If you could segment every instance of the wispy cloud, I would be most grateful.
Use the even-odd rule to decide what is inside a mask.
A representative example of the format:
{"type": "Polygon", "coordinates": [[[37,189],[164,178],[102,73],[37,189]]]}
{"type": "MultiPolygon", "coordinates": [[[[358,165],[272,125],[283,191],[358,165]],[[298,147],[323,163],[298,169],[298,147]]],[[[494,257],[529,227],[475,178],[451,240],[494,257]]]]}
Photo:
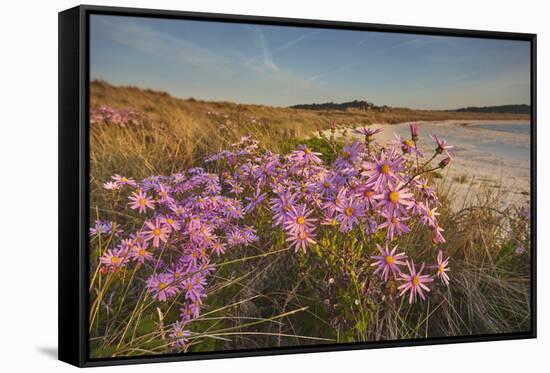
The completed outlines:
{"type": "Polygon", "coordinates": [[[274,71],[279,71],[280,69],[274,61],[272,55],[268,42],[264,35],[262,31],[259,27],[253,27],[251,26],[249,27],[253,34],[256,40],[260,53],[257,55],[250,58],[244,62],[245,66],[250,68],[259,72],[274,71]]]}
{"type": "Polygon", "coordinates": [[[348,70],[360,64],[359,62],[352,62],[354,63],[350,63],[339,66],[333,69],[327,71],[323,73],[312,76],[306,79],[309,81],[315,81],[319,80],[324,77],[332,75],[332,74],[348,70]]]}
{"type": "Polygon", "coordinates": [[[280,51],[285,50],[291,47],[296,44],[297,44],[306,39],[317,34],[319,34],[320,30],[316,30],[309,32],[291,40],[290,40],[281,46],[277,48],[277,51],[280,51]]]}
{"type": "Polygon", "coordinates": [[[154,29],[144,24],[128,19],[117,17],[114,20],[109,17],[101,17],[97,19],[97,25],[98,29],[114,42],[144,53],[150,54],[163,59],[171,59],[196,66],[213,65],[220,65],[224,64],[225,59],[208,49],[202,47],[191,41],[181,38],[177,38],[169,34],[154,29]]]}

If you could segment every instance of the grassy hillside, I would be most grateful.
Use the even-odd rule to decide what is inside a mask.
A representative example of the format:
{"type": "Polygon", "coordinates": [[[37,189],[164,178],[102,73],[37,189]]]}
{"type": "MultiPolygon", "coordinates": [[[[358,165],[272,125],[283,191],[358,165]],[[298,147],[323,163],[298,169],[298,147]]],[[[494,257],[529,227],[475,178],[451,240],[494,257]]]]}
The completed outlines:
{"type": "Polygon", "coordinates": [[[340,126],[355,126],[373,123],[399,123],[409,121],[457,119],[471,120],[478,119],[528,119],[527,115],[459,112],[426,111],[387,107],[380,111],[365,111],[357,109],[339,110],[312,110],[218,102],[212,102],[193,99],[179,99],[171,96],[167,93],[133,87],[117,87],[103,81],[94,81],[91,85],[91,110],[106,106],[118,109],[129,109],[139,113],[139,124],[132,128],[124,127],[93,125],[91,133],[91,165],[102,164],[97,175],[104,179],[121,169],[137,177],[144,177],[154,173],[169,173],[188,166],[208,153],[228,146],[242,136],[251,133],[263,144],[267,144],[274,151],[287,151],[291,139],[308,138],[315,131],[328,128],[333,121],[340,126]]]}

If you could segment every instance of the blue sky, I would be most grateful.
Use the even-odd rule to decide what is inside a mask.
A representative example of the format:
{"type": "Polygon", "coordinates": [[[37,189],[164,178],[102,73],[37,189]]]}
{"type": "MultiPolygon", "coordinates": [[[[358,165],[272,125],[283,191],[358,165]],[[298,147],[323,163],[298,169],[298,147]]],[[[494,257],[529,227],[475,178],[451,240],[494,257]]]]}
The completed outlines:
{"type": "Polygon", "coordinates": [[[90,71],[92,79],[103,79],[117,85],[132,85],[166,91],[177,97],[285,106],[302,103],[339,102],[362,99],[381,105],[434,109],[530,103],[530,47],[528,42],[388,33],[289,27],[114,16],[91,15],[90,71]]]}

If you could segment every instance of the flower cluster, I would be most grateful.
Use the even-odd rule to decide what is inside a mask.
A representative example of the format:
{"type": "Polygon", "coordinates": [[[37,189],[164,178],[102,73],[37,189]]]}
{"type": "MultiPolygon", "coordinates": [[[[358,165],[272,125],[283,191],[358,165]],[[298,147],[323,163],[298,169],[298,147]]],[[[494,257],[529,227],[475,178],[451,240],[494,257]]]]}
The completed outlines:
{"type": "MultiPolygon", "coordinates": [[[[220,195],[222,188],[217,175],[211,174],[200,168],[192,168],[185,172],[167,176],[152,176],[140,182],[118,175],[113,176],[111,181],[104,184],[104,188],[126,199],[128,208],[135,211],[139,218],[141,228],[122,237],[117,241],[116,246],[105,251],[99,260],[104,270],[116,272],[130,265],[143,267],[148,275],[144,285],[153,298],[162,303],[179,297],[181,308],[181,318],[173,326],[173,333],[176,338],[176,345],[182,345],[189,333],[182,328],[193,319],[198,317],[205,297],[209,276],[216,267],[210,263],[211,254],[220,255],[230,248],[249,245],[258,239],[254,227],[239,225],[246,211],[239,199],[220,195]]],[[[113,224],[99,221],[90,231],[91,235],[103,234],[108,235],[113,231],[113,224]]],[[[117,229],[117,235],[122,235],[121,231],[117,229]]]]}
{"type": "Polygon", "coordinates": [[[109,123],[122,126],[123,127],[130,124],[137,124],[140,117],[139,113],[135,111],[126,109],[118,109],[103,105],[99,107],[90,110],[90,123],[92,124],[109,123]]]}
{"type": "MultiPolygon", "coordinates": [[[[436,264],[417,267],[404,250],[399,250],[395,240],[411,231],[413,223],[430,232],[434,246],[446,242],[437,218],[440,200],[427,178],[432,170],[446,166],[450,162],[449,145],[434,136],[437,146],[434,154],[427,162],[421,161],[423,154],[417,147],[418,127],[411,126],[411,140],[398,137],[394,143],[382,146],[376,142],[375,135],[381,131],[368,128],[354,131],[364,137],[364,141],[355,141],[345,144],[331,163],[326,165],[322,155],[303,145],[286,156],[262,149],[259,142],[248,135],[228,149],[211,155],[205,159],[208,169],[195,167],[167,176],[152,176],[140,181],[116,174],[102,186],[117,200],[123,200],[133,220],[125,222],[132,227],[127,233],[115,222],[98,220],[90,230],[90,237],[109,235],[108,246],[100,255],[101,273],[117,273],[129,267],[140,271],[148,294],[158,302],[174,301],[181,306],[180,318],[172,324],[171,336],[174,346],[186,348],[190,335],[188,324],[199,316],[214,267],[210,260],[234,248],[246,246],[260,240],[255,225],[260,217],[269,219],[275,231],[283,232],[286,245],[298,253],[306,253],[314,246],[322,250],[328,237],[354,235],[379,253],[365,258],[374,267],[373,274],[385,281],[399,281],[400,296],[408,294],[409,302],[424,298],[435,278],[448,285],[448,258],[444,260],[442,251],[437,255],[436,264]],[[434,167],[429,164],[442,153],[446,158],[434,167]],[[434,269],[433,275],[425,272],[434,269]]],[[[103,109],[103,113],[113,113],[103,109]]]]}
{"type": "MultiPolygon", "coordinates": [[[[377,144],[374,136],[382,130],[366,128],[353,130],[364,137],[364,142],[354,141],[345,145],[333,163],[329,166],[323,162],[321,154],[303,145],[287,156],[261,150],[259,143],[250,137],[244,137],[229,150],[225,150],[207,158],[207,162],[216,162],[223,171],[222,187],[234,198],[239,198],[246,203],[245,210],[248,214],[259,213],[263,208],[271,213],[273,226],[281,228],[285,232],[287,241],[294,250],[305,252],[311,246],[317,244],[319,230],[334,227],[341,233],[347,234],[353,231],[362,231],[369,241],[382,234],[385,241],[390,242],[411,231],[411,225],[416,222],[432,232],[432,240],[434,244],[446,243],[439,223],[437,210],[440,202],[436,193],[426,177],[431,171],[447,166],[451,159],[449,152],[452,148],[445,141],[433,136],[436,146],[433,156],[427,162],[419,162],[424,155],[417,147],[419,132],[418,126],[411,125],[411,139],[398,138],[386,148],[377,144]],[[435,168],[429,164],[440,154],[447,156],[435,168]]],[[[432,281],[430,275],[423,275],[424,265],[417,271],[412,260],[407,262],[405,253],[395,254],[395,248],[388,252],[379,246],[382,256],[376,255],[372,257],[376,270],[387,282],[390,277],[403,282],[402,295],[410,290],[411,300],[416,300],[417,295],[424,299],[423,290],[428,291],[425,283],[432,281]],[[405,276],[400,269],[402,265],[409,268],[410,275],[405,276]]],[[[447,274],[436,272],[444,283],[448,284],[447,274]]]]}

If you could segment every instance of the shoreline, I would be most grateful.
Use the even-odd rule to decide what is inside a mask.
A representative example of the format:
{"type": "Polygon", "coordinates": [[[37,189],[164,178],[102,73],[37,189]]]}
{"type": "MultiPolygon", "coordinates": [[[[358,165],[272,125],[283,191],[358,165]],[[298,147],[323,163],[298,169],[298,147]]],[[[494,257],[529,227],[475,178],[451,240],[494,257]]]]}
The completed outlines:
{"type": "MultiPolygon", "coordinates": [[[[477,126],[504,125],[530,125],[530,121],[524,120],[445,120],[443,121],[417,121],[394,124],[372,124],[369,128],[380,128],[384,131],[374,136],[379,143],[384,144],[395,140],[394,133],[405,138],[410,138],[409,124],[414,123],[418,124],[420,135],[418,143],[419,148],[425,152],[425,157],[431,155],[435,144],[429,135],[433,134],[448,141],[449,145],[454,146],[453,155],[453,160],[448,167],[434,174],[438,176],[435,181],[436,185],[449,193],[451,197],[451,208],[455,210],[466,204],[473,204],[484,193],[484,189],[496,191],[501,195],[500,201],[502,205],[497,207],[503,208],[516,204],[520,204],[530,199],[530,135],[526,133],[514,133],[499,129],[490,129],[477,126]]],[[[362,138],[358,135],[351,134],[353,138],[362,138]]],[[[438,157],[436,162],[444,158],[438,157]]]]}

